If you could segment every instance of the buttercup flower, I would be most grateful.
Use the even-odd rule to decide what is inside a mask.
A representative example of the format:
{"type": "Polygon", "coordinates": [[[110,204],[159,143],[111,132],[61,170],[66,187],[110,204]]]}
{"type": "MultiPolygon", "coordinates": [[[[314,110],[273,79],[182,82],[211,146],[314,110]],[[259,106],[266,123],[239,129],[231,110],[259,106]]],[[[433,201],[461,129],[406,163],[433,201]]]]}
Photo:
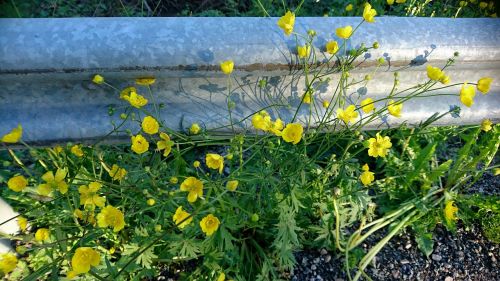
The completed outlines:
{"type": "Polygon", "coordinates": [[[336,35],[340,38],[344,39],[348,39],[352,34],[353,28],[352,30],[352,26],[344,26],[346,27],[337,28],[336,31],[336,35]]]}
{"type": "Polygon", "coordinates": [[[391,139],[387,136],[383,137],[378,133],[377,132],[376,137],[377,138],[372,138],[368,139],[369,145],[368,155],[374,157],[384,157],[388,154],[388,149],[392,147],[391,139]]]}
{"type": "Polygon", "coordinates": [[[201,128],[199,124],[197,123],[193,123],[190,128],[189,131],[192,135],[194,135],[198,134],[201,130],[201,128]]]}
{"type": "Polygon", "coordinates": [[[80,194],[80,205],[83,205],[92,209],[96,206],[100,207],[104,207],[106,199],[103,197],[99,196],[98,192],[102,186],[103,185],[97,182],[91,182],[88,186],[86,185],[81,185],[78,190],[80,194]]]}
{"type": "Polygon", "coordinates": [[[126,87],[120,94],[120,98],[121,98],[129,102],[133,107],[140,108],[144,106],[148,103],[148,100],[141,95],[137,94],[136,88],[134,87],[126,87]]]}
{"type": "Polygon", "coordinates": [[[347,124],[353,121],[357,118],[358,118],[358,114],[354,105],[349,105],[345,110],[340,108],[337,109],[337,117],[342,120],[343,120],[345,124],[347,124]]]}
{"type": "Polygon", "coordinates": [[[4,253],[0,255],[0,271],[4,272],[3,273],[3,274],[7,274],[11,272],[16,268],[18,260],[15,254],[11,253],[4,253]]]}
{"type": "Polygon", "coordinates": [[[224,165],[224,158],[221,156],[222,155],[209,153],[209,154],[206,155],[206,164],[209,168],[214,169],[218,169],[219,173],[222,173],[224,165]]]}
{"type": "Polygon", "coordinates": [[[282,132],[282,137],[285,142],[290,142],[294,144],[294,145],[298,143],[301,140],[303,132],[303,128],[301,124],[297,123],[291,123],[286,125],[282,132]]]}
{"type": "Polygon", "coordinates": [[[339,49],[338,42],[333,40],[332,41],[328,41],[326,44],[326,50],[329,54],[333,54],[337,53],[339,49]]]}
{"type": "Polygon", "coordinates": [[[368,113],[373,112],[375,108],[374,104],[374,100],[370,98],[367,98],[362,101],[361,101],[360,105],[363,112],[368,113]]]}
{"type": "Polygon", "coordinates": [[[194,177],[188,177],[182,182],[180,186],[180,190],[183,191],[189,192],[187,198],[188,202],[192,203],[196,201],[199,197],[203,196],[203,184],[201,181],[194,177]]]}
{"type": "Polygon", "coordinates": [[[173,141],[171,141],[169,136],[165,133],[161,132],[160,134],[160,138],[161,140],[157,142],[157,149],[160,150],[164,150],[163,156],[166,157],[170,154],[173,145],[174,145],[173,141]]]}
{"type": "Polygon", "coordinates": [[[473,105],[474,101],[475,93],[475,88],[471,85],[466,84],[468,83],[464,83],[462,86],[460,93],[460,99],[462,103],[468,107],[470,107],[473,105]]]}
{"type": "Polygon", "coordinates": [[[439,83],[440,82],[445,85],[449,84],[450,82],[451,81],[449,76],[444,74],[444,71],[443,74],[441,78],[439,79],[439,83]]]}
{"type": "Polygon", "coordinates": [[[20,192],[27,186],[28,182],[26,178],[24,176],[20,175],[19,176],[15,176],[9,179],[7,183],[8,188],[16,192],[20,192]]]}
{"type": "Polygon", "coordinates": [[[17,219],[17,223],[22,232],[26,231],[27,227],[28,221],[25,217],[19,216],[17,219]]]}
{"type": "Polygon", "coordinates": [[[394,4],[394,0],[387,0],[387,4],[389,5],[393,5],[394,4]]]}
{"type": "Polygon", "coordinates": [[[293,31],[295,20],[295,14],[290,11],[288,11],[284,16],[280,17],[280,18],[277,23],[280,28],[283,29],[284,32],[288,37],[293,31]]]}
{"type": "Polygon", "coordinates": [[[192,222],[193,218],[189,213],[183,210],[182,206],[179,206],[176,210],[175,214],[173,215],[173,219],[174,223],[178,226],[179,229],[182,229],[189,225],[192,222]]]}
{"type": "Polygon", "coordinates": [[[486,119],[482,121],[481,125],[481,129],[486,132],[490,131],[492,128],[492,124],[491,120],[487,119],[486,119]]]}
{"type": "Polygon", "coordinates": [[[330,104],[331,103],[327,100],[323,100],[322,104],[323,108],[328,108],[330,104]]]}
{"type": "Polygon", "coordinates": [[[222,274],[221,272],[217,279],[217,281],[225,281],[225,273],[222,272],[222,274]]]}
{"type": "Polygon", "coordinates": [[[297,46],[297,53],[299,58],[308,58],[310,54],[311,50],[311,47],[307,44],[303,46],[297,46]]]}
{"type": "Polygon", "coordinates": [[[105,80],[104,79],[101,75],[96,74],[96,76],[95,74],[92,80],[93,83],[98,84],[103,84],[105,80]]]}
{"type": "Polygon", "coordinates": [[[42,178],[46,183],[38,185],[37,189],[38,193],[42,195],[47,196],[55,189],[59,189],[60,193],[64,194],[66,193],[68,189],[68,185],[64,180],[67,174],[67,170],[59,168],[56,172],[55,177],[52,171],[49,171],[45,173],[42,177],[42,178]]]}
{"type": "Polygon", "coordinates": [[[193,162],[193,166],[196,168],[199,168],[201,164],[200,161],[197,160],[193,162]]]}
{"type": "Polygon", "coordinates": [[[458,208],[452,204],[454,204],[454,201],[449,201],[445,203],[444,213],[445,219],[449,222],[457,220],[456,213],[458,212],[458,208]]]}
{"type": "Polygon", "coordinates": [[[23,130],[21,125],[18,125],[18,127],[13,129],[8,133],[3,136],[0,140],[5,143],[18,143],[22,136],[23,130]]]}
{"type": "Polygon", "coordinates": [[[407,1],[405,0],[396,0],[396,3],[401,4],[405,3],[407,1]]]}
{"type": "Polygon", "coordinates": [[[159,124],[156,119],[151,116],[146,116],[143,120],[141,125],[142,129],[145,133],[150,134],[150,135],[158,133],[159,129],[159,124]]]}
{"type": "Polygon", "coordinates": [[[118,209],[110,205],[109,205],[104,208],[101,211],[97,216],[97,218],[98,226],[102,228],[111,227],[112,227],[114,232],[117,232],[124,228],[125,224],[124,218],[124,214],[118,209]]]}
{"type": "Polygon", "coordinates": [[[232,73],[233,71],[234,66],[234,62],[231,60],[226,60],[228,61],[221,62],[220,65],[222,72],[228,75],[232,73]]]}
{"type": "Polygon", "coordinates": [[[369,167],[366,163],[362,168],[362,169],[364,172],[360,175],[360,179],[364,186],[367,186],[373,182],[375,178],[374,177],[374,173],[369,171],[369,167]]]}
{"type": "Polygon", "coordinates": [[[311,91],[308,91],[304,94],[303,99],[303,103],[308,104],[310,104],[312,100],[312,98],[311,91]]]}
{"type": "Polygon", "coordinates": [[[138,134],[137,136],[133,136],[131,137],[131,141],[132,143],[131,148],[135,153],[140,154],[144,153],[144,152],[148,151],[149,147],[149,143],[148,142],[142,135],[138,134]]]}
{"type": "Polygon", "coordinates": [[[263,110],[258,113],[252,116],[252,125],[257,129],[259,129],[265,131],[269,131],[272,126],[272,123],[271,118],[269,115],[266,111],[263,110]]]}
{"type": "Polygon", "coordinates": [[[401,103],[397,103],[393,100],[390,100],[387,109],[388,107],[388,111],[392,116],[399,117],[397,118],[401,117],[401,111],[403,107],[403,104],[401,103]]]}
{"type": "Polygon", "coordinates": [[[444,75],[444,74],[440,68],[431,66],[432,65],[427,65],[427,74],[428,78],[435,81],[439,81],[444,75]]]}
{"type": "Polygon", "coordinates": [[[45,228],[41,228],[37,230],[35,234],[35,240],[39,242],[41,242],[49,240],[50,236],[50,232],[49,229],[45,228]]]}
{"type": "Polygon", "coordinates": [[[202,230],[207,236],[211,236],[218,228],[220,224],[220,223],[219,219],[211,214],[209,214],[200,221],[200,226],[202,230]]]}
{"type": "Polygon", "coordinates": [[[79,209],[75,209],[75,210],[73,213],[73,215],[82,221],[87,222],[85,223],[90,223],[91,225],[95,225],[96,221],[95,217],[94,210],[89,210],[87,209],[83,211],[79,209]]]}
{"type": "Polygon", "coordinates": [[[156,201],[153,199],[151,198],[146,201],[146,202],[148,206],[152,206],[155,205],[156,201]]]}
{"type": "Polygon", "coordinates": [[[352,4],[348,4],[345,9],[348,13],[349,12],[353,10],[353,5],[352,4]]]}
{"type": "Polygon", "coordinates": [[[230,191],[235,191],[238,186],[239,183],[238,180],[231,180],[226,183],[226,188],[230,191]]]}
{"type": "Polygon", "coordinates": [[[373,7],[368,3],[366,3],[364,8],[363,15],[364,20],[370,23],[371,23],[375,22],[374,18],[377,14],[376,10],[371,8],[373,7]]]}
{"type": "Polygon", "coordinates": [[[71,148],[71,153],[78,157],[82,157],[84,154],[84,153],[81,148],[81,145],[73,145],[71,148]]]}
{"type": "Polygon", "coordinates": [[[147,86],[150,85],[154,84],[156,80],[155,79],[154,77],[145,77],[141,78],[137,78],[135,81],[137,85],[147,86]]]}
{"type": "Polygon", "coordinates": [[[170,183],[173,184],[177,184],[178,182],[178,178],[176,177],[171,177],[169,180],[170,183]]]}
{"type": "Polygon", "coordinates": [[[486,94],[489,92],[491,84],[493,80],[492,78],[488,77],[484,77],[480,79],[479,79],[477,83],[477,88],[482,94],[486,94]]]}
{"type": "MultiPolygon", "coordinates": [[[[277,136],[281,136],[282,135],[282,131],[284,127],[284,122],[279,118],[274,122],[272,122],[272,124],[270,128],[269,127],[269,131],[277,136]]],[[[230,160],[229,157],[228,159],[230,160]]]]}
{"type": "Polygon", "coordinates": [[[126,176],[127,172],[124,168],[122,168],[115,164],[113,164],[112,168],[109,172],[110,177],[114,180],[120,181],[121,180],[126,176]]]}
{"type": "Polygon", "coordinates": [[[73,270],[70,272],[68,272],[68,277],[74,277],[79,274],[83,274],[90,271],[91,266],[98,266],[100,262],[100,254],[95,250],[89,247],[80,247],[76,249],[75,253],[72,258],[71,263],[73,270]]]}

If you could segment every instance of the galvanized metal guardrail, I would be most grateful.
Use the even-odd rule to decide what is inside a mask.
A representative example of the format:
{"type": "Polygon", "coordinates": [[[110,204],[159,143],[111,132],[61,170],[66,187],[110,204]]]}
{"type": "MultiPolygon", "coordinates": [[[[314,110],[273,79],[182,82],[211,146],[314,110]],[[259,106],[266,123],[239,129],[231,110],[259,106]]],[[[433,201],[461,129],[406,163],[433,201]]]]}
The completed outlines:
{"type": "MultiPolygon", "coordinates": [[[[119,122],[117,115],[110,118],[107,111],[113,106],[119,114],[126,104],[109,88],[95,85],[91,81],[93,74],[102,74],[107,81],[120,88],[130,85],[135,77],[155,76],[158,80],[152,87],[155,102],[164,104],[159,113],[165,124],[173,129],[182,130],[194,122],[202,123],[207,129],[229,124],[227,109],[227,78],[219,69],[219,63],[230,58],[235,62],[231,98],[235,103],[233,119],[237,121],[267,105],[275,103],[288,103],[292,107],[280,109],[278,113],[285,121],[290,119],[304,92],[304,79],[293,75],[291,66],[297,43],[293,37],[286,37],[276,24],[277,18],[72,18],[68,19],[0,19],[0,136],[21,123],[24,128],[23,140],[31,142],[54,142],[99,138],[113,129],[109,119],[119,122]],[[256,85],[263,78],[267,79],[269,87],[260,88],[256,85]]],[[[381,48],[369,52],[351,74],[356,79],[372,72],[379,57],[384,57],[388,62],[365,87],[356,87],[349,90],[350,97],[355,101],[369,96],[375,99],[387,96],[393,84],[393,71],[399,71],[400,89],[426,81],[425,63],[442,67],[455,51],[460,53],[455,65],[447,71],[453,82],[464,81],[475,82],[484,75],[494,78],[490,93],[484,96],[478,94],[473,108],[462,107],[460,118],[446,117],[438,121],[435,125],[476,124],[489,117],[494,123],[500,122],[500,19],[460,19],[380,17],[375,24],[364,23],[348,42],[348,49],[378,41],[381,48]]],[[[459,97],[447,95],[411,100],[405,103],[402,118],[390,117],[371,124],[366,129],[393,127],[403,123],[416,124],[437,112],[446,112],[454,105],[460,105],[459,97]]],[[[324,45],[329,40],[335,39],[335,28],[347,25],[356,26],[362,18],[296,18],[295,31],[305,34],[308,29],[313,28],[318,35],[314,42],[318,56],[325,56],[324,45]]],[[[330,83],[317,88],[315,102],[330,98],[339,76],[332,73],[330,83]]],[[[458,94],[460,86],[436,91],[442,94],[458,94]]],[[[309,111],[305,106],[300,116],[304,117],[309,111]]],[[[250,126],[248,122],[237,128],[241,130],[250,126]]],[[[139,89],[149,97],[145,88],[139,89]]]]}

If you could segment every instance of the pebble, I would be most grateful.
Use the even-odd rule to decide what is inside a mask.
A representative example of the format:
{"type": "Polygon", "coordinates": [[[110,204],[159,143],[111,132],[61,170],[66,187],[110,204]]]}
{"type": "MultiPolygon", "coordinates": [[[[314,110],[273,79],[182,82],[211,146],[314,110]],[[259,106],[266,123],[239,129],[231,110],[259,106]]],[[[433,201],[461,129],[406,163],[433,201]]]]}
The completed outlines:
{"type": "Polygon", "coordinates": [[[442,260],[442,256],[436,254],[432,254],[432,260],[436,261],[438,262],[442,260]]]}
{"type": "Polygon", "coordinates": [[[311,270],[315,271],[316,269],[317,271],[317,266],[313,264],[311,267],[311,270]]]}
{"type": "Polygon", "coordinates": [[[405,249],[409,249],[413,246],[411,244],[407,244],[405,247],[405,249]]]}
{"type": "Polygon", "coordinates": [[[324,258],[324,262],[326,263],[330,262],[331,258],[331,257],[332,256],[328,255],[324,258]]]}
{"type": "Polygon", "coordinates": [[[323,255],[327,255],[328,253],[328,251],[327,250],[323,248],[322,250],[321,248],[320,254],[323,255]]]}
{"type": "Polygon", "coordinates": [[[406,259],[402,259],[404,260],[401,260],[401,264],[403,265],[408,264],[411,262],[406,259]]]}
{"type": "Polygon", "coordinates": [[[443,280],[446,281],[453,281],[454,279],[452,277],[448,276],[443,280]]]}

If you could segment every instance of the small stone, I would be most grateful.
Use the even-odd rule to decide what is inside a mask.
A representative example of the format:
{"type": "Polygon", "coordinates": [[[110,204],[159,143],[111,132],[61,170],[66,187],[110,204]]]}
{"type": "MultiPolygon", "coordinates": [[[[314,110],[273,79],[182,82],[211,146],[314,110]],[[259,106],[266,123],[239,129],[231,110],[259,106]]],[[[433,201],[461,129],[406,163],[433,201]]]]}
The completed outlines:
{"type": "Polygon", "coordinates": [[[323,248],[324,249],[321,249],[320,253],[321,255],[325,255],[328,254],[327,250],[323,248]]]}
{"type": "Polygon", "coordinates": [[[318,264],[320,261],[320,259],[319,258],[315,258],[313,261],[314,264],[318,264]]]}
{"type": "Polygon", "coordinates": [[[331,258],[331,256],[330,255],[326,255],[324,259],[325,264],[326,263],[330,262],[331,258]]]}
{"type": "Polygon", "coordinates": [[[406,244],[405,249],[409,249],[413,246],[411,244],[406,244]]]}
{"type": "Polygon", "coordinates": [[[454,279],[452,277],[448,276],[443,280],[446,281],[453,281],[454,279]]]}
{"type": "Polygon", "coordinates": [[[438,262],[442,260],[442,256],[436,254],[432,254],[432,258],[431,256],[432,260],[433,260],[438,262]]]}
{"type": "Polygon", "coordinates": [[[394,270],[391,272],[394,279],[399,279],[400,275],[400,272],[398,270],[394,270]]]}
{"type": "Polygon", "coordinates": [[[316,269],[317,271],[317,266],[313,264],[311,267],[311,270],[315,271],[316,269]]]}
{"type": "Polygon", "coordinates": [[[402,259],[404,260],[400,260],[402,261],[400,263],[403,265],[408,264],[411,262],[406,259],[402,259]]]}

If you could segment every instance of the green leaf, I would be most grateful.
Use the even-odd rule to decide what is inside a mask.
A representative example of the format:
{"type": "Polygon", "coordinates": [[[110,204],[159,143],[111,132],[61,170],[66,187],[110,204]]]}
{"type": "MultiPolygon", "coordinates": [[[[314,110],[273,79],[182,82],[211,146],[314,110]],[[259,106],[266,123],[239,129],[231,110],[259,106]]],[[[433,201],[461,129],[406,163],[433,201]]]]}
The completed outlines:
{"type": "Polygon", "coordinates": [[[432,233],[418,232],[417,231],[415,239],[417,243],[418,247],[426,256],[427,257],[429,257],[433,251],[434,242],[432,238],[432,233]]]}

